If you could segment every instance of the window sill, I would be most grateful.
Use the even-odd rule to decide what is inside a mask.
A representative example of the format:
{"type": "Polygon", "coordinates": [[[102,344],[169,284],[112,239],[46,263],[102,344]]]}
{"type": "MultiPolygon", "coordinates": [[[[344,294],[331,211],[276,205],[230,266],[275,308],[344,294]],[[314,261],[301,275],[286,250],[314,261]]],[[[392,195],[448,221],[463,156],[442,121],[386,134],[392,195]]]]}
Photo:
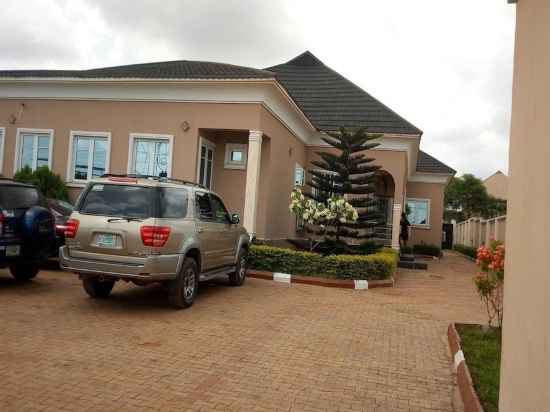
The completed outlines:
{"type": "Polygon", "coordinates": [[[414,224],[410,226],[412,227],[410,228],[414,229],[429,230],[431,229],[431,226],[429,225],[414,225],[414,224]]]}
{"type": "Polygon", "coordinates": [[[86,186],[87,182],[79,182],[74,181],[70,181],[66,182],[66,184],[67,187],[78,188],[83,188],[86,186]]]}
{"type": "Polygon", "coordinates": [[[224,168],[227,169],[240,170],[244,170],[246,169],[246,165],[230,164],[226,163],[225,165],[224,163],[224,168]]]}

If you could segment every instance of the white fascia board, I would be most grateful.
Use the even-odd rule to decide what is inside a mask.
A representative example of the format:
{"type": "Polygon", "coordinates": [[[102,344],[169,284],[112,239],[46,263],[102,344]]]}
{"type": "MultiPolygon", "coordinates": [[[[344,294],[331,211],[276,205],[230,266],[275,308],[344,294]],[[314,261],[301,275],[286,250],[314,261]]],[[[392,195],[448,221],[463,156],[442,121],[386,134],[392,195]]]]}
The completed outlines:
{"type": "MultiPolygon", "coordinates": [[[[407,153],[407,173],[409,178],[415,173],[421,135],[399,134],[384,134],[381,138],[371,141],[374,142],[378,142],[380,145],[372,150],[376,150],[400,151],[407,153]]],[[[321,139],[324,136],[329,137],[325,132],[317,132],[312,136],[310,145],[308,146],[331,147],[321,139]]]]}
{"type": "Polygon", "coordinates": [[[231,80],[207,80],[171,79],[167,80],[111,79],[52,79],[36,78],[14,79],[1,78],[0,83],[0,99],[39,99],[62,100],[98,100],[121,101],[154,101],[208,103],[255,103],[263,105],[305,144],[309,144],[312,134],[317,130],[275,79],[231,80]]]}
{"type": "Polygon", "coordinates": [[[448,183],[453,176],[453,174],[426,173],[416,173],[408,179],[409,182],[420,183],[448,184],[448,183]]]}

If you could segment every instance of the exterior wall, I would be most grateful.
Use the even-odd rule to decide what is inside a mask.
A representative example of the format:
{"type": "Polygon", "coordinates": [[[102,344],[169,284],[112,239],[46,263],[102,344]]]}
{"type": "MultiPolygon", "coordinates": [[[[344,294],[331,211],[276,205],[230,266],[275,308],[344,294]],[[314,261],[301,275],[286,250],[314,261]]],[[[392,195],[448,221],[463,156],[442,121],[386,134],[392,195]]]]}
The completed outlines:
{"type": "Polygon", "coordinates": [[[489,194],[497,198],[505,200],[507,199],[508,177],[504,174],[499,171],[489,177],[483,182],[489,194]]]}
{"type": "Polygon", "coordinates": [[[548,136],[550,129],[550,55],[547,48],[550,43],[550,3],[546,0],[518,0],[517,7],[516,39],[510,155],[508,203],[506,274],[504,297],[503,349],[501,367],[500,412],[529,411],[546,411],[550,404],[550,392],[548,388],[548,372],[550,368],[550,332],[548,317],[550,310],[550,255],[547,248],[550,243],[550,222],[548,218],[548,206],[550,202],[550,187],[548,183],[550,143],[548,136]]]}
{"type": "Polygon", "coordinates": [[[413,198],[430,199],[430,206],[429,227],[411,226],[411,235],[409,241],[411,245],[424,243],[425,244],[431,244],[441,246],[442,238],[442,230],[444,206],[444,194],[445,184],[409,182],[407,185],[407,198],[413,198]]]}
{"type": "MultiPolygon", "coordinates": [[[[2,175],[13,176],[15,154],[16,128],[31,128],[54,129],[54,141],[51,170],[65,178],[67,173],[67,163],[69,147],[69,135],[71,130],[88,131],[104,131],[111,132],[110,173],[127,173],[129,133],[147,133],[170,134],[174,136],[172,171],[173,177],[195,181],[199,129],[204,128],[235,129],[258,129],[260,104],[225,104],[162,102],[75,101],[45,100],[0,100],[0,127],[6,127],[6,137],[2,175]],[[19,110],[20,103],[25,103],[25,110],[16,125],[8,124],[8,117],[19,110]],[[190,128],[187,132],[183,132],[179,125],[185,120],[189,122],[190,128]]],[[[76,188],[70,192],[73,199],[80,190],[76,188]]]]}
{"type": "Polygon", "coordinates": [[[264,132],[264,142],[262,146],[262,168],[260,180],[260,202],[258,220],[258,236],[273,239],[283,239],[296,236],[296,221],[295,216],[291,214],[288,208],[290,201],[290,194],[294,187],[294,178],[295,164],[298,163],[306,168],[306,145],[298,139],[286,128],[266,109],[262,109],[260,130],[264,132]]]}

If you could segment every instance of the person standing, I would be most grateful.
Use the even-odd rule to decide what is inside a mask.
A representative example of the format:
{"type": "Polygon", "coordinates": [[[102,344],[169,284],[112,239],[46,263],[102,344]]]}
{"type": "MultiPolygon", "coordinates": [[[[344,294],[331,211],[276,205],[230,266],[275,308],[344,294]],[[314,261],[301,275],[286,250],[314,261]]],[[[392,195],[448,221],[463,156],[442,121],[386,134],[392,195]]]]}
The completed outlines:
{"type": "Polygon", "coordinates": [[[405,213],[401,213],[400,226],[400,233],[399,238],[400,246],[401,248],[405,247],[406,249],[409,236],[409,230],[410,224],[405,213]]]}

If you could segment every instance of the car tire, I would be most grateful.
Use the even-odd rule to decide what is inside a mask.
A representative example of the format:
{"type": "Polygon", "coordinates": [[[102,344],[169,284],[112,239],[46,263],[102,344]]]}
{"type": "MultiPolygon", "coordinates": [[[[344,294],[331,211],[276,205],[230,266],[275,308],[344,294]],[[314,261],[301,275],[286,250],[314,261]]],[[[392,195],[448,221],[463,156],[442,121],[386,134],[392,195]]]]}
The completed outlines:
{"type": "Polygon", "coordinates": [[[114,280],[101,280],[96,276],[94,277],[88,277],[83,280],[83,287],[86,292],[90,297],[95,298],[107,298],[110,294],[114,286],[115,282],[114,280]]]}
{"type": "Polygon", "coordinates": [[[239,252],[237,259],[236,270],[229,275],[229,283],[233,286],[241,286],[245,282],[247,269],[248,255],[248,251],[243,248],[239,252]]]}
{"type": "Polygon", "coordinates": [[[198,291],[199,283],[199,273],[198,266],[195,260],[191,258],[186,258],[184,261],[179,273],[177,277],[169,283],[169,300],[171,305],[177,308],[185,308],[189,307],[193,304],[198,291]]]}
{"type": "Polygon", "coordinates": [[[9,267],[12,275],[16,280],[21,281],[27,281],[32,279],[36,276],[39,271],[39,266],[36,264],[14,264],[9,267]]]}

